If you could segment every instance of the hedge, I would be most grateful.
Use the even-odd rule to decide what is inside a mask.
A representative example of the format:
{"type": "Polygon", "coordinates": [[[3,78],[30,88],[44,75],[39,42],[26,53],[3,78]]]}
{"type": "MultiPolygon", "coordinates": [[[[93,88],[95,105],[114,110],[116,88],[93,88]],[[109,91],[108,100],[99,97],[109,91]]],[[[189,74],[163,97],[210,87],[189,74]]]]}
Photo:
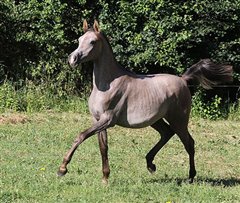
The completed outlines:
{"type": "Polygon", "coordinates": [[[88,76],[91,71],[91,64],[85,65],[85,70],[75,69],[70,69],[66,63],[68,54],[78,46],[75,41],[82,33],[82,20],[86,18],[91,25],[94,19],[99,20],[101,28],[108,36],[117,60],[125,67],[138,73],[159,73],[166,72],[176,74],[180,74],[187,68],[202,58],[210,58],[219,62],[233,64],[234,70],[235,84],[239,84],[240,66],[240,0],[218,0],[214,1],[200,0],[179,1],[173,0],[137,0],[133,1],[93,0],[77,0],[73,1],[63,0],[34,0],[20,1],[5,0],[0,2],[0,81],[8,79],[15,81],[26,80],[32,80],[36,82],[50,81],[57,84],[64,89],[70,88],[71,91],[89,81],[88,76]]]}

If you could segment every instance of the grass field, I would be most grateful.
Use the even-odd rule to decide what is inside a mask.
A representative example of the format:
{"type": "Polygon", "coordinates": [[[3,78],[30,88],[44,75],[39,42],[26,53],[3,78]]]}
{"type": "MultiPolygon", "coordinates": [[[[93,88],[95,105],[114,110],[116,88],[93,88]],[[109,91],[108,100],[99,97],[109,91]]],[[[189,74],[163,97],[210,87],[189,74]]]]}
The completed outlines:
{"type": "Polygon", "coordinates": [[[74,139],[79,132],[90,126],[91,120],[87,114],[59,113],[48,112],[35,114],[24,114],[8,113],[0,116],[0,202],[42,202],[46,203],[57,202],[85,202],[89,203],[100,202],[112,202],[116,203],[127,202],[164,202],[240,202],[240,121],[211,121],[199,119],[191,119],[189,127],[196,143],[196,164],[197,174],[195,182],[191,184],[187,184],[188,169],[188,156],[176,135],[162,150],[156,157],[155,162],[157,170],[153,176],[146,170],[145,155],[159,139],[159,135],[150,128],[134,130],[117,127],[109,129],[109,153],[111,172],[108,187],[101,184],[101,160],[96,135],[89,139],[78,148],[68,168],[69,172],[65,177],[59,178],[56,173],[64,155],[71,145],[74,139]]]}

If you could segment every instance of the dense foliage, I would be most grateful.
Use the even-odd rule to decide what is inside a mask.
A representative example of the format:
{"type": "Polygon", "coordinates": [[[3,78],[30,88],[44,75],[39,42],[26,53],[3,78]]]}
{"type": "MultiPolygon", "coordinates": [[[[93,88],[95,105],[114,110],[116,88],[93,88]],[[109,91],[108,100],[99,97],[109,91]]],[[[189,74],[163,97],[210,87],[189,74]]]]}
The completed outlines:
{"type": "Polygon", "coordinates": [[[180,73],[189,66],[201,58],[209,57],[222,62],[228,62],[239,67],[240,35],[240,23],[239,19],[240,7],[240,2],[232,0],[230,1],[183,1],[153,0],[151,1],[134,1],[132,4],[125,1],[119,1],[117,6],[106,4],[100,16],[101,21],[106,24],[106,30],[113,40],[114,50],[117,53],[118,59],[128,66],[133,67],[136,71],[167,72],[180,73]],[[115,8],[114,12],[110,9],[115,8]]]}
{"type": "MultiPolygon", "coordinates": [[[[184,70],[202,58],[210,58],[218,62],[232,64],[234,68],[234,83],[240,85],[240,0],[219,0],[215,1],[199,0],[180,1],[160,0],[151,0],[147,1],[141,0],[129,1],[97,0],[77,0],[73,1],[65,0],[2,0],[0,4],[0,79],[1,86],[0,95],[0,112],[7,108],[15,110],[38,111],[42,109],[57,108],[62,109],[62,101],[70,102],[69,94],[82,95],[88,92],[91,79],[92,64],[84,64],[82,68],[71,69],[67,64],[67,55],[77,47],[76,39],[83,33],[82,28],[83,19],[87,19],[90,25],[97,18],[100,23],[101,29],[108,36],[117,60],[125,67],[138,73],[159,73],[166,72],[180,75],[184,70]],[[34,98],[39,95],[39,102],[34,98]]],[[[212,104],[206,103],[205,92],[200,92],[194,99],[193,114],[204,113],[203,117],[218,118],[221,114],[220,106],[227,104],[219,97],[213,97],[212,104]]]]}
{"type": "Polygon", "coordinates": [[[109,36],[115,55],[121,64],[137,72],[167,72],[180,74],[188,67],[201,58],[209,57],[220,62],[226,62],[235,66],[235,78],[239,77],[240,45],[240,2],[236,0],[215,1],[197,0],[186,1],[154,0],[147,1],[139,0],[131,1],[93,0],[89,1],[83,0],[70,1],[64,0],[49,0],[43,1],[37,0],[17,1],[5,0],[0,2],[0,44],[1,48],[0,61],[0,74],[1,80],[6,77],[16,80],[24,79],[39,80],[53,79],[57,81],[63,82],[67,79],[76,82],[76,78],[84,75],[75,70],[70,70],[66,64],[67,55],[78,45],[73,43],[82,33],[81,29],[83,18],[87,19],[92,23],[94,18],[99,20],[103,31],[109,36]]]}

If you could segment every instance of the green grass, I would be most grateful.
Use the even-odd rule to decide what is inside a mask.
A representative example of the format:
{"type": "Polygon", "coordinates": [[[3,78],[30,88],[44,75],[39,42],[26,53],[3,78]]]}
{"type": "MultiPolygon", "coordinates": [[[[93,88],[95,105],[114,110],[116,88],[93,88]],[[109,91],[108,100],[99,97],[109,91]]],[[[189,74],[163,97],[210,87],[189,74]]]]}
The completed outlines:
{"type": "Polygon", "coordinates": [[[190,123],[190,130],[196,142],[196,164],[197,174],[196,181],[192,184],[187,184],[188,169],[188,156],[176,135],[162,150],[156,157],[155,162],[158,171],[153,175],[149,174],[146,168],[145,155],[158,140],[160,136],[150,128],[135,130],[116,127],[109,129],[109,153],[111,173],[108,187],[101,184],[101,160],[96,135],[89,139],[78,148],[68,168],[69,172],[65,177],[59,178],[56,173],[65,153],[69,148],[78,133],[90,126],[91,120],[88,114],[61,113],[45,112],[47,113],[24,114],[11,113],[0,116],[0,202],[42,202],[46,203],[57,202],[112,202],[116,203],[129,202],[240,202],[240,139],[239,135],[240,121],[211,121],[200,119],[192,119],[190,123]]]}

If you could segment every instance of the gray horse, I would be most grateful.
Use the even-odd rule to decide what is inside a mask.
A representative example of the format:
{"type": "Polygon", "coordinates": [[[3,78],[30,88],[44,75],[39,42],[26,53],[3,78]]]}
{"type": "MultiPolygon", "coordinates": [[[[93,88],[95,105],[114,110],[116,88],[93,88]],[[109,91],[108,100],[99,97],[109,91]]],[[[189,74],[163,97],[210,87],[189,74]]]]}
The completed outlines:
{"type": "Polygon", "coordinates": [[[67,165],[70,161],[77,147],[85,140],[97,132],[102,160],[103,182],[107,183],[110,172],[108,158],[107,128],[117,125],[129,128],[141,128],[150,126],[161,134],[161,139],[149,152],[146,156],[147,168],[151,173],[156,171],[156,167],[153,163],[154,157],[158,152],[169,140],[176,133],[181,140],[189,156],[190,167],[189,176],[189,181],[192,182],[196,174],[194,159],[194,141],[189,133],[188,128],[189,117],[191,106],[191,97],[187,82],[191,81],[198,81],[204,88],[208,89],[219,83],[232,81],[232,67],[227,65],[219,65],[215,64],[208,59],[202,60],[192,66],[180,77],[168,74],[138,75],[127,70],[120,66],[115,60],[112,49],[105,35],[101,32],[97,21],[95,21],[92,29],[88,29],[88,24],[84,20],[83,27],[85,33],[79,39],[79,45],[77,49],[69,55],[69,65],[75,67],[79,64],[88,61],[94,61],[93,78],[93,89],[89,99],[89,108],[94,120],[93,125],[78,136],[70,149],[65,156],[58,172],[59,177],[67,174],[67,165]]]}

